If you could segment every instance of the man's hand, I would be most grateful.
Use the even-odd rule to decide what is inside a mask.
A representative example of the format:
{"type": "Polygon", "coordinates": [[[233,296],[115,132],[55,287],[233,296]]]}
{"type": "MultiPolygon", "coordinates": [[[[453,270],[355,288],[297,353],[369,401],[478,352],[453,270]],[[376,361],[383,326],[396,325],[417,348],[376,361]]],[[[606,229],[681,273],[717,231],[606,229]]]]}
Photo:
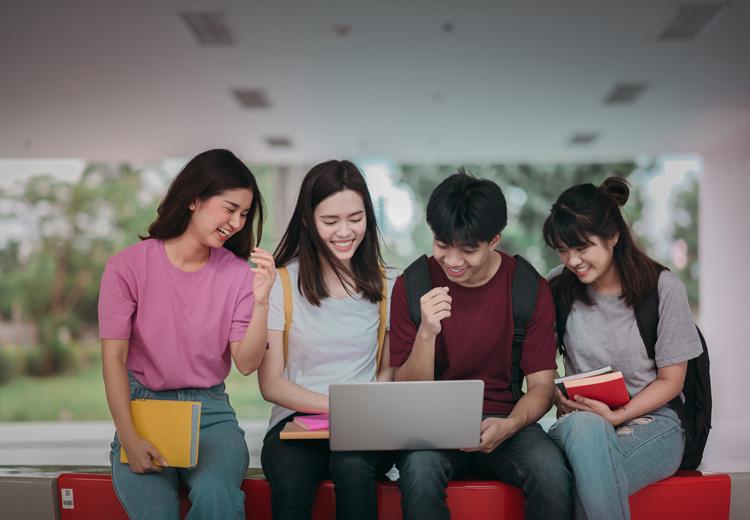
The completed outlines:
{"type": "Polygon", "coordinates": [[[137,435],[135,438],[127,440],[121,439],[121,443],[127,454],[129,467],[135,473],[159,472],[163,471],[163,468],[168,466],[168,463],[155,447],[147,440],[137,435]]]}
{"type": "Polygon", "coordinates": [[[513,436],[519,429],[514,419],[508,418],[491,417],[483,420],[481,424],[480,446],[478,448],[464,449],[465,452],[480,451],[486,453],[491,453],[498,446],[507,439],[513,436]]]}
{"type": "Polygon", "coordinates": [[[450,317],[451,313],[451,298],[448,294],[448,287],[436,287],[421,297],[420,301],[421,315],[421,322],[420,329],[432,337],[436,337],[441,331],[441,320],[450,317]]]}

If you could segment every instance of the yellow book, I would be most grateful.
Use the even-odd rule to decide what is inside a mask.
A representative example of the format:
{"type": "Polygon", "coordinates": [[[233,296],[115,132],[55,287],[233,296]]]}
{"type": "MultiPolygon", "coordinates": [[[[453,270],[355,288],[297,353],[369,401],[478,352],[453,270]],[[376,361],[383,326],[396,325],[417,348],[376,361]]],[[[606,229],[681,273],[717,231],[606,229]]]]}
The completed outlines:
{"type": "MultiPolygon", "coordinates": [[[[131,412],[134,426],[138,434],[152,443],[162,455],[171,467],[191,468],[197,464],[198,456],[201,402],[158,400],[133,400],[131,404],[131,412]]],[[[120,459],[121,463],[128,463],[126,451],[121,448],[120,459]]]]}

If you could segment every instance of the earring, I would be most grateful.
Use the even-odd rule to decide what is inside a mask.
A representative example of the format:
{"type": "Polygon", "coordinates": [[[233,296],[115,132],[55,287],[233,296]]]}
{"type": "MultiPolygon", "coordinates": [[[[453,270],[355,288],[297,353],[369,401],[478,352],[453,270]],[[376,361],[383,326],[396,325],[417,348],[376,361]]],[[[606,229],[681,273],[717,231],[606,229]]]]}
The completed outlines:
{"type": "Polygon", "coordinates": [[[191,204],[189,207],[189,210],[194,211],[195,209],[195,204],[191,204]]]}

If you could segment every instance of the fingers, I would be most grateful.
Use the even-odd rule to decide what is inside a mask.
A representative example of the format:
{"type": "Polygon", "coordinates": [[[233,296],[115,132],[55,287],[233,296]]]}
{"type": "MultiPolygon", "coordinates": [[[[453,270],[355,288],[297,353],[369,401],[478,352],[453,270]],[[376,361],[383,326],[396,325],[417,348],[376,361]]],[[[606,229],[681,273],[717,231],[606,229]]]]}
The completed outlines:
{"type": "Polygon", "coordinates": [[[420,298],[420,302],[423,306],[427,304],[437,304],[442,302],[446,302],[450,304],[452,300],[448,293],[449,289],[446,287],[435,287],[420,298]]]}

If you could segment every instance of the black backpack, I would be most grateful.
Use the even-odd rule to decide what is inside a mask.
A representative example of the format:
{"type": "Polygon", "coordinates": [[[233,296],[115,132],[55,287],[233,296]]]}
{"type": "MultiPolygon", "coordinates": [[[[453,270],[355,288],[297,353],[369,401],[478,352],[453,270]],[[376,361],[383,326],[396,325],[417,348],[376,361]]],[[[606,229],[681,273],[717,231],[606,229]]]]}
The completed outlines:
{"type": "MultiPolygon", "coordinates": [[[[682,393],[685,399],[684,404],[678,395],[669,404],[679,416],[686,434],[686,442],[680,469],[695,469],[700,465],[711,426],[712,400],[710,378],[710,362],[706,343],[700,329],[696,326],[703,349],[702,353],[696,358],[689,360],[682,393]]],[[[655,360],[655,348],[659,316],[658,312],[659,306],[658,289],[655,290],[635,306],[634,311],[638,327],[649,357],[655,360]]],[[[562,339],[565,333],[567,320],[570,309],[566,309],[559,303],[559,299],[555,296],[557,316],[557,333],[559,349],[564,353],[562,339]]]]}
{"type": "MultiPolygon", "coordinates": [[[[537,291],[540,275],[529,262],[519,255],[515,255],[516,265],[511,287],[514,330],[512,346],[511,373],[511,388],[514,401],[518,401],[523,394],[521,389],[523,376],[520,365],[522,345],[526,335],[526,327],[532,316],[535,307],[537,291]]],[[[418,329],[421,322],[421,314],[420,301],[421,297],[433,288],[430,276],[427,257],[423,254],[404,270],[404,279],[409,316],[418,329]]],[[[435,380],[440,380],[440,372],[437,361],[437,356],[435,356],[435,380]]]]}

